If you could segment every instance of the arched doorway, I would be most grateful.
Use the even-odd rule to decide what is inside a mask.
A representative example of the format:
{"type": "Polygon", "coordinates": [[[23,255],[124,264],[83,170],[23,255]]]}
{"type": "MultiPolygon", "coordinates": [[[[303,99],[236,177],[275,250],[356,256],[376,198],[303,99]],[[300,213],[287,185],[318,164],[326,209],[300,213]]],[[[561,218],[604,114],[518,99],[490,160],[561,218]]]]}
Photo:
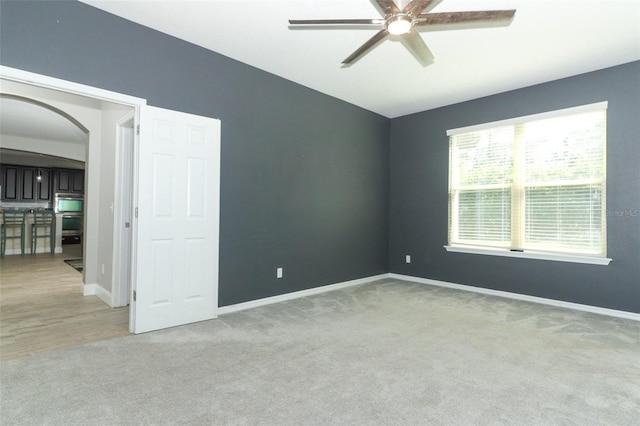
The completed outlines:
{"type": "MultiPolygon", "coordinates": [[[[114,265],[114,229],[113,210],[119,203],[115,201],[116,123],[123,116],[134,116],[134,107],[3,79],[0,98],[3,119],[10,129],[2,137],[1,162],[9,161],[54,169],[80,170],[85,177],[86,205],[84,227],[87,244],[83,244],[79,257],[85,260],[85,270],[74,286],[75,303],[66,295],[59,295],[56,301],[52,293],[47,293],[47,298],[23,302],[20,311],[32,311],[37,316],[21,318],[23,323],[11,330],[25,330],[24,324],[37,324],[36,329],[41,330],[42,340],[48,340],[52,349],[61,348],[60,344],[84,343],[96,339],[111,337],[116,333],[129,333],[128,307],[123,310],[112,309],[114,288],[112,280],[114,265]],[[47,326],[43,312],[59,310],[60,316],[47,322],[70,326],[67,330],[58,327],[54,333],[47,326]],[[62,297],[65,304],[45,305],[50,302],[57,304],[62,297]],[[83,296],[97,295],[100,300],[83,296]]],[[[33,271],[28,262],[39,256],[56,257],[47,255],[24,255],[19,273],[33,271]]],[[[33,331],[29,330],[27,353],[39,351],[33,331]]],[[[54,208],[52,196],[51,200],[40,200],[30,207],[43,208],[54,208]]],[[[60,280],[55,273],[44,273],[39,276],[55,285],[60,280]]],[[[12,331],[5,336],[17,342],[20,338],[12,331]]],[[[3,356],[9,352],[10,344],[4,345],[3,356]]],[[[25,287],[34,282],[33,274],[25,287]]],[[[121,297],[128,303],[126,291],[121,297]]],[[[130,186],[124,192],[131,193],[130,186]]],[[[33,293],[34,287],[26,289],[33,293]]],[[[56,190],[52,184],[52,194],[56,190]]],[[[120,187],[118,194],[124,193],[120,187]]]]}

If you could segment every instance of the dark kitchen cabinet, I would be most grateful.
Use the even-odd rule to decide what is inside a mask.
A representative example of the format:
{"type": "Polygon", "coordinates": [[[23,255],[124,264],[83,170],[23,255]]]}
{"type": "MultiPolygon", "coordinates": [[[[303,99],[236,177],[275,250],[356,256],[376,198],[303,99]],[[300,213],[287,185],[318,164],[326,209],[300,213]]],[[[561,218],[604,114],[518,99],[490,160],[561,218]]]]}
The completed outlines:
{"type": "Polygon", "coordinates": [[[52,180],[53,173],[51,169],[40,169],[40,179],[36,178],[37,191],[38,201],[51,201],[53,197],[52,196],[52,190],[53,178],[52,180]]]}
{"type": "Polygon", "coordinates": [[[81,194],[84,193],[84,170],[60,169],[56,169],[55,186],[55,192],[64,193],[77,193],[81,194]]]}
{"type": "Polygon", "coordinates": [[[36,169],[29,167],[21,167],[20,170],[21,175],[20,178],[19,183],[20,201],[36,201],[37,197],[36,176],[36,169]]]}
{"type": "Polygon", "coordinates": [[[1,165],[2,187],[2,201],[27,202],[50,201],[52,192],[52,170],[48,169],[25,166],[5,165],[1,165]]]}
{"type": "Polygon", "coordinates": [[[56,172],[56,177],[55,192],[71,192],[71,179],[72,179],[70,170],[66,170],[58,169],[56,172]]]}
{"type": "Polygon", "coordinates": [[[84,170],[80,170],[82,171],[74,171],[72,174],[72,192],[77,193],[84,193],[84,170]]]}
{"type": "Polygon", "coordinates": [[[16,166],[6,165],[1,165],[2,184],[2,201],[19,201],[19,193],[20,167],[16,166]]]}

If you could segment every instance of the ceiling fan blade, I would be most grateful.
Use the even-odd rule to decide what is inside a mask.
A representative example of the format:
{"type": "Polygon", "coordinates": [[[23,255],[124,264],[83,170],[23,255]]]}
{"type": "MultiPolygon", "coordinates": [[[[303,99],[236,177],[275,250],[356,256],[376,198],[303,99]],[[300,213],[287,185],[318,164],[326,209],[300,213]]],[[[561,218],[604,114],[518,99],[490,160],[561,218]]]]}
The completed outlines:
{"type": "Polygon", "coordinates": [[[488,22],[499,21],[506,21],[512,19],[515,14],[515,10],[494,10],[492,11],[481,11],[459,12],[435,13],[420,15],[417,18],[414,25],[419,26],[445,24],[449,24],[473,22],[477,22],[484,21],[488,22]]]}
{"type": "Polygon", "coordinates": [[[387,29],[382,29],[361,46],[348,57],[341,63],[348,66],[365,53],[388,35],[387,29]]]}
{"type": "Polygon", "coordinates": [[[396,4],[393,0],[376,0],[376,2],[381,10],[385,16],[389,14],[393,14],[400,13],[400,10],[396,4]]]}
{"type": "Polygon", "coordinates": [[[409,32],[401,37],[401,41],[406,48],[411,52],[422,65],[426,67],[434,62],[434,57],[432,53],[418,32],[413,27],[409,32]]]}
{"type": "Polygon", "coordinates": [[[384,23],[384,19],[322,19],[318,20],[290,20],[288,21],[290,25],[306,25],[308,26],[321,25],[379,25],[384,23]]]}
{"type": "Polygon", "coordinates": [[[432,9],[444,0],[412,0],[403,10],[403,12],[416,16],[422,13],[427,12],[432,9]]]}

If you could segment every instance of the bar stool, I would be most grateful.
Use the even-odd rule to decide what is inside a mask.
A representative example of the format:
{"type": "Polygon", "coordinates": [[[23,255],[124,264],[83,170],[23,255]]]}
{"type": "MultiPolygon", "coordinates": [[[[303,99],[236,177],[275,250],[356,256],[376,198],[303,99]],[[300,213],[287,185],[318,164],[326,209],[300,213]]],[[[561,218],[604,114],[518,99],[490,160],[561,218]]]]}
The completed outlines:
{"type": "Polygon", "coordinates": [[[21,250],[21,254],[24,255],[25,235],[25,213],[16,211],[3,211],[2,216],[3,220],[0,239],[1,243],[0,255],[4,257],[6,249],[7,240],[14,239],[20,239],[21,250]],[[10,229],[13,230],[10,235],[6,232],[10,229]]]}
{"type": "Polygon", "coordinates": [[[33,213],[34,217],[34,220],[31,226],[31,255],[37,252],[37,240],[40,238],[49,238],[51,255],[55,252],[55,215],[53,211],[40,210],[33,213]],[[39,234],[39,230],[44,232],[39,234]]]}

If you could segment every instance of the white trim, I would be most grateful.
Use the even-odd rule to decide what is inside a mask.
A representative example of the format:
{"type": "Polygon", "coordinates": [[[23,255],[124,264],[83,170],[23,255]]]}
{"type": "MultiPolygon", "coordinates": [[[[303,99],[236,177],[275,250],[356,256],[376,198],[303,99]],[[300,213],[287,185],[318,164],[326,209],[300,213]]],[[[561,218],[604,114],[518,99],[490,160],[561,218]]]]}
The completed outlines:
{"type": "Polygon", "coordinates": [[[5,256],[13,255],[25,255],[30,254],[30,248],[26,247],[25,248],[24,254],[22,252],[20,248],[5,248],[5,256]]]}
{"type": "MultiPolygon", "coordinates": [[[[5,248],[5,255],[22,255],[21,248],[5,248]]],[[[36,254],[46,253],[50,253],[50,248],[46,247],[37,247],[35,253],[36,254]]],[[[30,247],[25,247],[24,255],[31,255],[30,247]]],[[[58,254],[63,252],[61,247],[55,247],[54,253],[58,254]]]]}
{"type": "Polygon", "coordinates": [[[97,284],[83,284],[82,288],[83,292],[83,296],[87,296],[96,295],[96,287],[99,285],[97,284]]]}
{"type": "Polygon", "coordinates": [[[83,296],[96,296],[102,301],[111,307],[113,307],[112,298],[112,293],[105,289],[97,283],[92,284],[83,284],[83,296]]]}
{"type": "Polygon", "coordinates": [[[111,307],[114,307],[112,293],[101,286],[96,284],[96,292],[95,294],[98,298],[111,307]]]}
{"type": "Polygon", "coordinates": [[[22,70],[0,65],[0,76],[1,78],[31,85],[65,92],[87,97],[92,97],[97,99],[126,105],[138,108],[146,104],[146,100],[144,99],[106,90],[69,81],[55,78],[22,70]]]}
{"type": "Polygon", "coordinates": [[[554,253],[550,252],[522,251],[512,251],[507,249],[478,247],[468,247],[445,245],[444,248],[449,252],[488,255],[531,259],[557,261],[599,265],[607,265],[613,260],[610,258],[599,257],[584,255],[578,255],[554,253]]]}
{"type": "Polygon", "coordinates": [[[451,136],[471,132],[498,127],[501,127],[518,124],[525,122],[540,120],[581,113],[602,110],[608,108],[608,102],[605,101],[584,105],[557,110],[534,114],[513,118],[474,125],[447,130],[447,136],[451,136]]]}
{"type": "Polygon", "coordinates": [[[116,122],[117,131],[116,150],[116,181],[114,191],[115,209],[113,217],[113,240],[111,282],[113,298],[112,307],[122,307],[130,304],[132,259],[133,223],[133,183],[135,166],[134,162],[136,145],[135,124],[135,111],[132,111],[116,122]],[[125,141],[128,134],[126,125],[132,123],[131,133],[132,139],[129,146],[125,141]],[[127,228],[128,238],[123,235],[127,228]],[[125,164],[125,159],[129,159],[129,164],[125,164]],[[124,226],[129,220],[129,228],[124,226]]]}
{"type": "Polygon", "coordinates": [[[250,301],[221,307],[218,308],[218,315],[222,315],[253,308],[295,299],[323,293],[338,290],[357,285],[364,284],[383,279],[388,278],[389,274],[379,274],[381,275],[372,276],[313,288],[284,294],[250,301]]]}
{"type": "Polygon", "coordinates": [[[636,313],[605,308],[545,298],[478,287],[471,286],[405,275],[390,273],[388,278],[413,282],[423,284],[449,288],[458,290],[467,291],[494,296],[536,303],[558,307],[614,317],[627,319],[636,321],[640,321],[640,314],[636,313]]]}
{"type": "Polygon", "coordinates": [[[447,282],[393,273],[388,273],[314,288],[250,301],[218,308],[218,314],[223,315],[244,310],[323,293],[362,284],[366,284],[386,278],[400,280],[476,293],[541,304],[597,314],[613,317],[640,321],[640,314],[636,313],[593,306],[521,294],[447,282]]]}

